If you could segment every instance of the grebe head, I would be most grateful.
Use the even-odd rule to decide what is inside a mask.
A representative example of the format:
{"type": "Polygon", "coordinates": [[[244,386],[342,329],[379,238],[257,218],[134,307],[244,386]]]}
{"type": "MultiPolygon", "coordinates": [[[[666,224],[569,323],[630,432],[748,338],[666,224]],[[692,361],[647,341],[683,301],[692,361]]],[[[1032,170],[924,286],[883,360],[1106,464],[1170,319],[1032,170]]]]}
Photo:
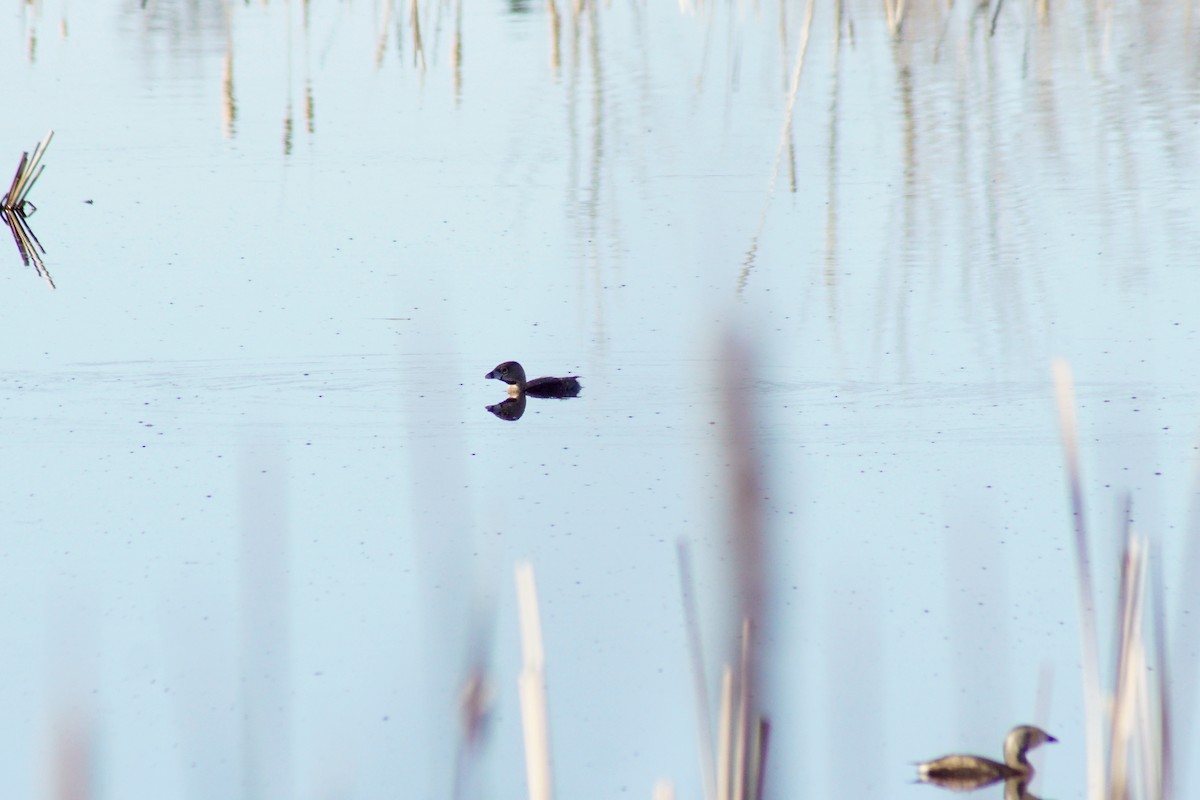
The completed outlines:
{"type": "Polygon", "coordinates": [[[1056,738],[1043,730],[1034,726],[1023,725],[1012,729],[1006,738],[1004,748],[1005,762],[1008,766],[1024,770],[1029,768],[1029,763],[1026,757],[1027,752],[1045,743],[1057,742],[1056,738]]]}
{"type": "Polygon", "coordinates": [[[491,371],[485,375],[485,379],[498,379],[508,384],[517,386],[523,388],[526,382],[526,376],[521,364],[515,361],[508,361],[498,365],[491,371]]]}

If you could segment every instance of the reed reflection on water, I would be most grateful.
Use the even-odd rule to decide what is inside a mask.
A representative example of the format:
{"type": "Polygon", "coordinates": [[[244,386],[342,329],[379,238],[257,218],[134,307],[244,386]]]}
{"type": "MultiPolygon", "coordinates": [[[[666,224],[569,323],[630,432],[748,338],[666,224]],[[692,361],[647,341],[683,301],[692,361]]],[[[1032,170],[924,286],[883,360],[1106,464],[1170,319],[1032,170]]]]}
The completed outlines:
{"type": "MultiPolygon", "coordinates": [[[[729,217],[745,236],[740,255],[729,253],[729,284],[741,296],[772,290],[776,277],[755,281],[765,251],[773,267],[819,240],[819,286],[835,334],[858,313],[846,276],[859,263],[864,232],[883,240],[894,266],[874,276],[880,328],[898,348],[922,311],[908,304],[914,282],[927,281],[932,292],[959,281],[989,347],[1027,340],[1031,305],[1045,302],[1037,265],[1097,256],[1126,282],[1145,282],[1148,266],[1200,248],[1187,182],[1199,170],[1195,148],[1181,147],[1197,124],[1195,51],[1190,4],[1113,2],[1092,14],[1070,6],[1055,13],[1048,3],[929,4],[886,3],[882,17],[875,5],[837,2],[827,6],[805,0],[736,23],[734,10],[711,4],[689,4],[668,24],[685,34],[676,47],[698,64],[693,105],[736,111],[771,102],[779,136],[757,138],[762,192],[753,212],[729,217]],[[776,194],[818,196],[812,219],[791,230],[791,214],[775,207],[776,194]],[[846,51],[858,62],[870,57],[876,106],[863,109],[861,75],[846,68],[846,51]],[[713,54],[713,33],[725,29],[730,37],[725,61],[713,54]],[[770,51],[756,46],[766,35],[775,40],[770,51]],[[897,188],[880,198],[878,186],[897,188]]],[[[673,77],[659,61],[647,60],[640,75],[610,68],[640,50],[664,49],[644,28],[630,38],[602,35],[612,13],[592,3],[548,3],[537,22],[529,5],[514,4],[509,12],[524,25],[545,25],[548,36],[544,91],[558,97],[568,140],[564,210],[598,326],[606,300],[603,291],[623,270],[619,249],[606,244],[627,238],[614,146],[638,138],[628,115],[614,113],[613,99],[645,93],[644,82],[671,84],[673,77]]],[[[342,30],[351,12],[298,4],[272,14],[280,47],[238,57],[238,26],[256,14],[234,3],[219,13],[165,1],[124,9],[131,33],[140,37],[149,72],[160,59],[202,59],[220,51],[221,127],[236,140],[238,116],[265,100],[260,91],[237,100],[237,86],[275,56],[283,76],[282,155],[294,156],[298,129],[313,149],[322,91],[343,91],[319,79],[321,61],[350,35],[342,30]]],[[[374,68],[400,82],[414,75],[419,95],[448,87],[458,105],[464,98],[463,58],[468,49],[461,4],[387,1],[375,23],[374,68]]],[[[33,3],[26,24],[29,60],[35,63],[42,4],[33,3]]],[[[654,167],[644,153],[621,146],[637,175],[654,167]]],[[[65,5],[59,30],[68,30],[65,5]]]]}
{"type": "Polygon", "coordinates": [[[19,211],[10,211],[6,209],[0,209],[0,218],[8,228],[13,237],[19,256],[26,267],[32,266],[37,276],[43,278],[51,288],[54,288],[54,283],[45,265],[44,257],[46,251],[33,232],[26,214],[19,211]]]}
{"type": "MultiPolygon", "coordinates": [[[[808,174],[825,174],[822,278],[835,324],[852,313],[838,303],[845,257],[855,260],[855,237],[844,234],[843,212],[860,207],[863,153],[850,163],[841,155],[862,120],[860,107],[847,108],[843,50],[887,43],[892,70],[888,112],[895,115],[895,141],[885,143],[881,163],[899,186],[881,230],[902,270],[937,275],[961,270],[971,304],[978,304],[1015,341],[1038,279],[1027,266],[1080,255],[1064,248],[1060,230],[1066,224],[1100,233],[1103,259],[1126,273],[1125,280],[1145,280],[1146,255],[1194,252],[1199,243],[1193,212],[1183,193],[1198,167],[1195,149],[1173,146],[1197,125],[1197,72],[1182,68],[1196,59],[1190,4],[1110,4],[1095,15],[1067,8],[1052,17],[1049,3],[921,4],[886,2],[883,21],[874,7],[839,2],[819,9],[811,2],[777,5],[780,134],[759,213],[734,281],[740,295],[749,286],[763,237],[780,220],[769,212],[776,192],[798,193],[795,110],[802,107],[810,124],[824,115],[825,163],[804,165],[808,174]],[[1129,228],[1124,199],[1162,181],[1158,215],[1139,215],[1137,235],[1113,235],[1129,228]],[[811,42],[816,54],[831,59],[824,89],[804,80],[811,42]],[[1134,70],[1123,68],[1128,53],[1137,53],[1134,70]],[[1093,141],[1078,134],[1089,127],[1101,136],[1093,141]],[[1052,210],[1035,210],[1034,196],[1052,210]]],[[[627,136],[610,117],[609,97],[622,95],[605,68],[604,17],[593,3],[569,5],[567,125],[575,153],[586,154],[571,170],[570,198],[578,198],[565,215],[578,221],[579,256],[597,276],[608,256],[598,243],[622,238],[612,187],[604,179],[611,153],[604,143],[627,136]],[[578,108],[590,111],[590,130],[579,127],[578,108]],[[589,81],[587,99],[576,93],[589,81]]],[[[717,5],[684,5],[706,42],[697,89],[733,86],[748,69],[740,43],[732,44],[729,63],[708,57],[708,36],[725,24],[744,37],[761,35],[768,26],[734,26],[717,5]]],[[[553,76],[562,68],[562,21],[553,0],[546,14],[553,76]]],[[[883,271],[879,277],[882,293],[899,298],[899,314],[909,314],[902,302],[909,282],[883,271]]],[[[900,317],[888,321],[900,332],[910,323],[900,317]]]]}

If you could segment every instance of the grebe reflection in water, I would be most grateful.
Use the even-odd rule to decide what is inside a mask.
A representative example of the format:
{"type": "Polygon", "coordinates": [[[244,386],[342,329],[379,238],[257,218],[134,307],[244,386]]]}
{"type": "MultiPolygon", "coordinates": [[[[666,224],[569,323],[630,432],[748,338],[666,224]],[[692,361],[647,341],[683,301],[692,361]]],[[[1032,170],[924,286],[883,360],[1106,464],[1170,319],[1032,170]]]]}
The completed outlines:
{"type": "Polygon", "coordinates": [[[486,406],[486,410],[490,412],[499,418],[506,420],[513,421],[520,419],[524,413],[526,408],[526,398],[523,394],[513,397],[509,397],[500,403],[486,406]]]}

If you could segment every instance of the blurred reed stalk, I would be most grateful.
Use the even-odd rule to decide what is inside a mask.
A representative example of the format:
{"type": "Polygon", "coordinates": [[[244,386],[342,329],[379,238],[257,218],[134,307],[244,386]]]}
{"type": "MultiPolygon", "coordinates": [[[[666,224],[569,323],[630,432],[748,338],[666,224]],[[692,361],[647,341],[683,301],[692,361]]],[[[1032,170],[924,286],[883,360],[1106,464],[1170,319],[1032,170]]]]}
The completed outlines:
{"type": "Polygon", "coordinates": [[[547,8],[550,31],[551,50],[550,61],[553,76],[557,79],[561,68],[561,52],[560,47],[561,21],[558,9],[554,0],[547,0],[547,8]]]}
{"type": "Polygon", "coordinates": [[[652,794],[653,800],[674,800],[675,794],[673,785],[669,781],[661,780],[655,786],[652,794]]]}
{"type": "Polygon", "coordinates": [[[522,671],[518,679],[519,696],[524,736],[528,793],[529,800],[550,800],[553,794],[549,744],[547,702],[544,665],[545,659],[533,567],[528,561],[517,563],[515,573],[523,663],[522,671]]]}
{"type": "Polygon", "coordinates": [[[886,22],[889,32],[894,39],[899,39],[901,33],[907,10],[905,0],[884,0],[886,22]]]}
{"type": "Polygon", "coordinates": [[[1160,581],[1147,581],[1150,558],[1149,543],[1131,529],[1128,501],[1123,509],[1124,547],[1116,621],[1116,666],[1112,693],[1105,695],[1100,688],[1097,625],[1083,503],[1073,383],[1069,365],[1060,358],[1052,364],[1075,533],[1075,550],[1081,617],[1085,703],[1088,787],[1087,797],[1097,800],[1159,800],[1172,796],[1171,741],[1164,615],[1160,581]],[[1149,679],[1150,664],[1147,653],[1146,592],[1151,591],[1150,610],[1157,681],[1152,684],[1149,679]]]}
{"type": "Polygon", "coordinates": [[[714,757],[718,752],[713,743],[713,730],[703,658],[703,652],[699,624],[699,614],[696,603],[694,582],[692,574],[690,549],[685,539],[677,541],[677,555],[681,588],[681,596],[684,614],[697,715],[701,771],[705,800],[716,800],[717,777],[714,757]]]}
{"type": "Polygon", "coordinates": [[[28,195],[44,169],[41,161],[55,132],[51,129],[39,144],[34,148],[32,156],[27,152],[23,152],[8,192],[0,200],[0,210],[26,216],[36,211],[36,207],[28,199],[28,195]]]}
{"type": "Polygon", "coordinates": [[[734,565],[732,606],[737,609],[737,634],[728,646],[721,675],[714,745],[704,669],[690,555],[686,541],[677,544],[681,591],[697,707],[702,777],[706,800],[762,800],[770,727],[769,719],[762,711],[762,644],[767,612],[766,538],[763,525],[761,460],[753,437],[757,419],[745,388],[753,384],[749,347],[732,337],[726,343],[722,368],[724,376],[733,371],[733,380],[723,380],[726,445],[731,467],[731,549],[734,565]]]}
{"type": "MultiPolygon", "coordinates": [[[[1157,685],[1151,687],[1144,624],[1146,616],[1147,571],[1150,553],[1147,541],[1127,526],[1117,617],[1118,633],[1117,659],[1110,725],[1109,798],[1163,798],[1169,795],[1169,718],[1167,711],[1164,661],[1159,660],[1157,685]]],[[[1162,620],[1156,613],[1153,619],[1158,658],[1164,653],[1162,620]]],[[[1156,585],[1149,587],[1158,600],[1162,590],[1156,585]]],[[[1161,611],[1161,601],[1153,604],[1161,611]]]]}
{"type": "MultiPolygon", "coordinates": [[[[747,388],[754,385],[753,355],[747,343],[732,335],[725,340],[723,374],[733,373],[733,380],[723,381],[726,424],[726,449],[731,465],[732,503],[730,525],[730,545],[734,559],[734,602],[738,610],[739,634],[730,645],[731,661],[736,658],[737,669],[731,673],[728,663],[723,688],[736,698],[733,718],[723,718],[722,739],[726,738],[725,730],[730,730],[730,746],[718,752],[718,773],[725,771],[730,783],[717,785],[718,800],[759,800],[762,795],[769,727],[768,719],[762,712],[762,643],[767,621],[767,559],[762,500],[764,493],[760,455],[756,446],[757,413],[747,388]],[[721,763],[731,759],[732,763],[722,770],[721,763]]],[[[809,15],[801,49],[803,53],[812,19],[809,15]]],[[[793,79],[793,91],[799,82],[798,68],[793,79]]]]}
{"type": "Polygon", "coordinates": [[[764,778],[770,726],[766,716],[758,713],[751,699],[756,695],[756,676],[752,666],[756,654],[752,654],[752,626],[749,618],[743,618],[736,666],[727,662],[722,669],[715,742],[704,668],[689,547],[682,539],[677,546],[682,596],[698,718],[698,731],[702,781],[706,800],[759,800],[763,795],[764,778]]]}
{"type": "Polygon", "coordinates": [[[81,712],[73,711],[59,720],[54,731],[54,776],[53,800],[88,800],[94,796],[92,791],[95,760],[94,756],[95,744],[88,720],[81,712]]]}
{"type": "Polygon", "coordinates": [[[489,658],[492,619],[489,606],[478,596],[469,642],[468,668],[459,693],[460,736],[456,756],[452,797],[458,800],[469,796],[468,787],[469,774],[484,746],[489,729],[494,699],[489,658]]]}

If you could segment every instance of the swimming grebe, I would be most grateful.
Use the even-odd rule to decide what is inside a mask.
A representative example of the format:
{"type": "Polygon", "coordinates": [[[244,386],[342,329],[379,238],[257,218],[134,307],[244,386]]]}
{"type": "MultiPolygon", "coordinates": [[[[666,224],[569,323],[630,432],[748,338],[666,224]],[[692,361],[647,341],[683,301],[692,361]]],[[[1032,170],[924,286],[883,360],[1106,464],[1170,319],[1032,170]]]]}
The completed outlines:
{"type": "Polygon", "coordinates": [[[1012,729],[1004,740],[1004,764],[980,756],[957,754],[918,764],[919,780],[936,784],[957,791],[967,791],[980,788],[1005,779],[1020,778],[1027,780],[1033,775],[1033,769],[1026,756],[1028,751],[1044,743],[1057,742],[1056,738],[1035,726],[1023,725],[1012,729]]]}
{"type": "Polygon", "coordinates": [[[514,397],[524,395],[547,398],[571,398],[577,396],[581,388],[578,378],[574,376],[562,377],[542,377],[527,381],[523,367],[517,361],[509,361],[500,364],[484,376],[488,379],[497,379],[509,384],[509,396],[514,397]]]}

